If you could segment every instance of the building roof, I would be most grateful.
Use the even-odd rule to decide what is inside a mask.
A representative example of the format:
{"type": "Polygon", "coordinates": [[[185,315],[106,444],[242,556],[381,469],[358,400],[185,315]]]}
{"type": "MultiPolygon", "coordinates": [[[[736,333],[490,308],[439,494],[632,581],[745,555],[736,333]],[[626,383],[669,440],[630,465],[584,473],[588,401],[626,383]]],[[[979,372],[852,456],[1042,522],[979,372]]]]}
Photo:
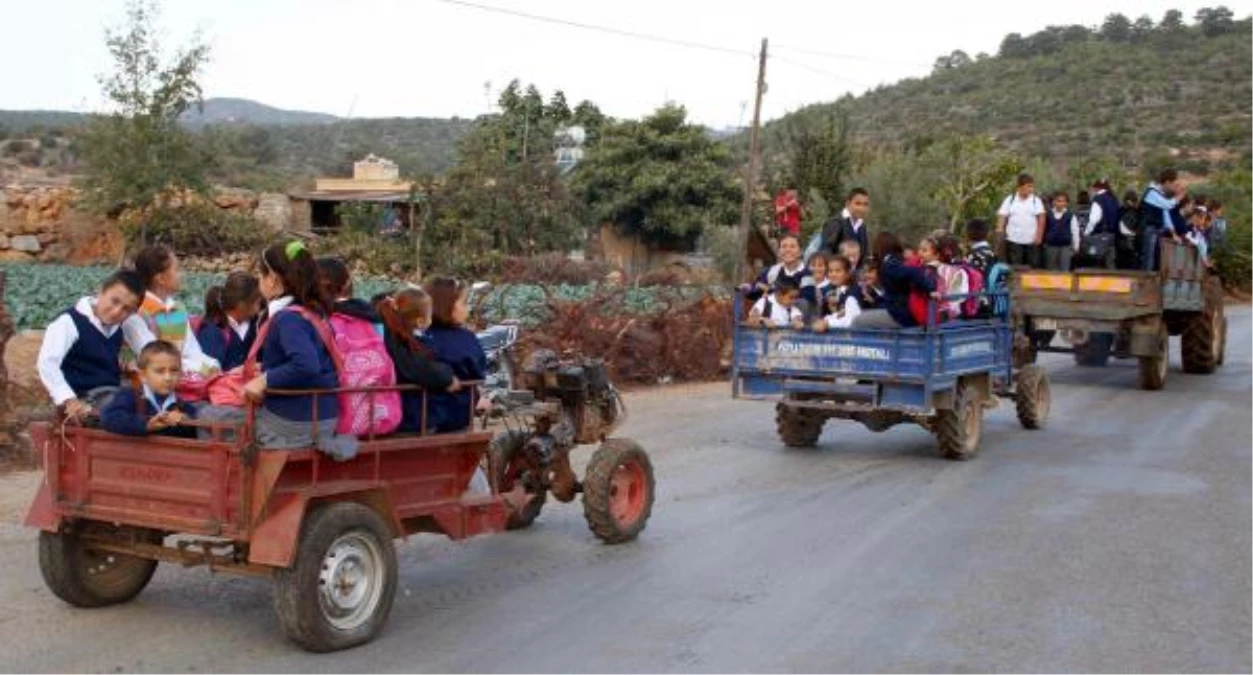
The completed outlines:
{"type": "MultiPolygon", "coordinates": [[[[319,190],[296,192],[288,193],[289,197],[311,201],[358,202],[408,202],[411,194],[407,191],[379,191],[375,190],[365,191],[319,190]]],[[[415,195],[417,201],[425,201],[425,195],[419,193],[415,195]]]]}

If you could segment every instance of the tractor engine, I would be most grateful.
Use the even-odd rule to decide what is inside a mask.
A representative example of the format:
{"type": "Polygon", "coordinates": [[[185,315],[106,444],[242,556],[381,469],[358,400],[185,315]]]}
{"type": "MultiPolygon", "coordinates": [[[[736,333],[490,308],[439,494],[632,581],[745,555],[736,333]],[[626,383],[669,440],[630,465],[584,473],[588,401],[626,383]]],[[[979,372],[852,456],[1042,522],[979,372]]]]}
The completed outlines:
{"type": "Polygon", "coordinates": [[[528,360],[523,373],[523,388],[533,391],[536,401],[559,401],[563,420],[570,425],[574,444],[599,443],[625,420],[625,410],[619,394],[609,381],[607,368],[602,360],[580,357],[563,360],[550,350],[537,350],[528,360]]]}

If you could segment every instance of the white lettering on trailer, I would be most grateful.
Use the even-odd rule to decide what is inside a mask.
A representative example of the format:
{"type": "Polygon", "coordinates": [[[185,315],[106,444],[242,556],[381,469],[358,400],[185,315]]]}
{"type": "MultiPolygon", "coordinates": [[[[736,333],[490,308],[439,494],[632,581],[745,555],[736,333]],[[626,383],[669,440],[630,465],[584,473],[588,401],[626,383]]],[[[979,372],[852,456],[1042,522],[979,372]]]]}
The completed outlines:
{"type": "Polygon", "coordinates": [[[830,357],[885,361],[891,361],[890,351],[886,348],[844,344],[818,343],[805,343],[781,340],[777,343],[776,352],[790,356],[830,357]]]}
{"type": "Polygon", "coordinates": [[[958,345],[951,348],[948,355],[951,358],[960,358],[988,354],[992,354],[994,350],[990,342],[978,342],[958,345]]]}

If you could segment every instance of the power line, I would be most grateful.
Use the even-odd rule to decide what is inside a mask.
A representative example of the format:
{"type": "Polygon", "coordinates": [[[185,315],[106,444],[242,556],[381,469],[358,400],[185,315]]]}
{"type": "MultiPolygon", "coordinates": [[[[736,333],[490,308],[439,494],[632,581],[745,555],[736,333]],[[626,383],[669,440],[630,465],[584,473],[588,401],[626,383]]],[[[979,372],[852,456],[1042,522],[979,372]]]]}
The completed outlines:
{"type": "Polygon", "coordinates": [[[835,73],[809,64],[776,54],[772,54],[769,58],[794,66],[808,70],[814,73],[855,85],[869,88],[871,85],[852,78],[840,75],[835,73]]]}
{"type": "Polygon", "coordinates": [[[570,27],[607,33],[620,36],[678,46],[738,56],[756,58],[756,54],[752,52],[680,39],[642,33],[604,26],[545,16],[499,7],[460,0],[434,0],[443,3],[543,22],[570,27]]]}
{"type": "Polygon", "coordinates": [[[922,67],[926,64],[889,59],[852,54],[839,53],[794,46],[778,45],[776,51],[788,51],[822,58],[859,61],[870,63],[876,63],[922,67]]]}

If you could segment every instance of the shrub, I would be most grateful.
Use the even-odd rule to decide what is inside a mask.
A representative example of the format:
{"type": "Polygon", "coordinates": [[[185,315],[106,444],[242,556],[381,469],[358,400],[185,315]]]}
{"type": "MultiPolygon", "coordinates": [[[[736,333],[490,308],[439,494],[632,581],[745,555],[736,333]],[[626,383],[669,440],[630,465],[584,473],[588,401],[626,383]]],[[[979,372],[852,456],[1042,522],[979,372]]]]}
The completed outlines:
{"type": "Polygon", "coordinates": [[[256,250],[269,240],[269,229],[252,217],[222,209],[211,203],[197,201],[178,206],[161,206],[139,211],[128,211],[119,218],[119,224],[129,246],[160,243],[168,245],[181,255],[194,256],[211,256],[256,250]]]}

